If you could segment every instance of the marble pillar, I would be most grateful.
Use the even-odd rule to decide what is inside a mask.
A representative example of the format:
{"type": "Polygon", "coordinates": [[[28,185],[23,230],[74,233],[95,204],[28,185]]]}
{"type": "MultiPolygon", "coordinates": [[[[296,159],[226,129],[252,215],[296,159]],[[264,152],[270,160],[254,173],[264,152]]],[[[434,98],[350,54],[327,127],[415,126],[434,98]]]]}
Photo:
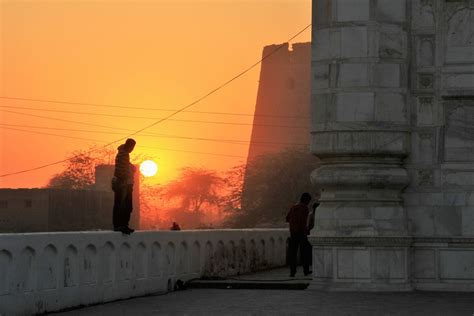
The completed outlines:
{"type": "Polygon", "coordinates": [[[312,111],[311,150],[321,161],[321,166],[312,173],[312,181],[321,192],[320,205],[316,214],[315,227],[310,238],[313,248],[313,279],[312,288],[334,290],[375,290],[402,291],[411,290],[409,274],[409,246],[411,242],[406,211],[403,204],[402,191],[409,183],[408,174],[402,163],[410,151],[410,118],[408,104],[408,77],[409,57],[407,0],[313,0],[312,111]]]}

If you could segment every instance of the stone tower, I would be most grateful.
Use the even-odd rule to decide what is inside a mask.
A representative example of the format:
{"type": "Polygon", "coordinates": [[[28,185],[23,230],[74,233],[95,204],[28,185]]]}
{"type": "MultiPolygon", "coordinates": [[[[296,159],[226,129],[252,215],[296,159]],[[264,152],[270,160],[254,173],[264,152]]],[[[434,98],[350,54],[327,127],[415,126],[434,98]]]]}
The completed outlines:
{"type": "Polygon", "coordinates": [[[309,131],[310,125],[309,118],[310,92],[311,94],[310,81],[311,43],[297,43],[292,45],[292,50],[288,50],[290,46],[286,43],[281,45],[274,45],[266,46],[263,51],[263,56],[267,56],[278,49],[276,52],[262,62],[254,119],[248,157],[249,162],[258,156],[267,153],[276,153],[291,147],[308,148],[310,141],[309,131]]]}
{"type": "Polygon", "coordinates": [[[321,167],[313,172],[312,180],[321,191],[321,205],[318,209],[312,237],[314,281],[312,287],[334,290],[391,290],[402,291],[416,289],[473,290],[474,269],[474,134],[474,1],[464,0],[313,0],[312,99],[311,150],[321,161],[321,167]]]}

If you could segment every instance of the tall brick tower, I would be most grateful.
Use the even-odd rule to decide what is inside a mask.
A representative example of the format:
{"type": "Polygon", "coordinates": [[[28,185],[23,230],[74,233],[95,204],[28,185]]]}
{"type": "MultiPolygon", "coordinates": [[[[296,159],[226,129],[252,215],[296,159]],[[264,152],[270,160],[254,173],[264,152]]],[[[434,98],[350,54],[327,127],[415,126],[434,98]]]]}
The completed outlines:
{"type": "Polygon", "coordinates": [[[251,143],[249,149],[248,162],[262,154],[279,152],[289,147],[309,147],[310,139],[309,129],[310,125],[310,81],[311,43],[298,43],[292,45],[292,50],[288,50],[290,45],[286,44],[266,46],[263,50],[263,57],[282,46],[278,51],[263,61],[261,68],[260,79],[255,110],[254,125],[252,130],[251,143]]]}

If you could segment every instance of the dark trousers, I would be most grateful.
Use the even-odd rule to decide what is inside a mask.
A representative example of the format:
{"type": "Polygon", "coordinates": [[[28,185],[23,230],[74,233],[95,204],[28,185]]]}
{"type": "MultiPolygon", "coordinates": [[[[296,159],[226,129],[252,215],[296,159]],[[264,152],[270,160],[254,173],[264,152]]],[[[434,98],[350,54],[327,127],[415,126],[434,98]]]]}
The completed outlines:
{"type": "Polygon", "coordinates": [[[308,274],[310,270],[309,267],[310,257],[309,257],[311,246],[309,242],[305,233],[295,233],[291,234],[289,242],[289,256],[290,272],[293,276],[296,273],[298,250],[299,249],[301,256],[304,274],[308,274]]]}
{"type": "Polygon", "coordinates": [[[119,228],[128,227],[131,214],[133,207],[133,185],[118,185],[113,188],[114,194],[113,221],[114,228],[119,228]]]}

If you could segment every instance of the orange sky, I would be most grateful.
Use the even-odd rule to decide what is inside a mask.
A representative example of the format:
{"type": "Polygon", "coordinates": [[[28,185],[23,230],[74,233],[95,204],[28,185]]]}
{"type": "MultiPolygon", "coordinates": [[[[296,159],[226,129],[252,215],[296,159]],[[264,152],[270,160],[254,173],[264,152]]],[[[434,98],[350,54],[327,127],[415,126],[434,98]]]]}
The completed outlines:
{"type": "MultiPolygon", "coordinates": [[[[0,96],[126,106],[133,107],[128,109],[0,99],[0,174],[18,171],[63,159],[73,150],[86,149],[95,144],[104,145],[90,140],[71,139],[4,129],[6,127],[110,142],[125,135],[108,133],[127,133],[119,128],[138,130],[171,112],[132,109],[139,107],[159,109],[177,109],[191,102],[237,74],[260,58],[263,46],[284,41],[310,23],[311,0],[248,0],[244,1],[222,0],[139,0],[127,1],[105,0],[58,0],[40,1],[0,0],[0,96]],[[118,128],[95,127],[5,112],[11,111],[118,128]],[[111,115],[136,116],[145,118],[125,118],[54,112],[45,110],[71,111],[111,115]],[[31,126],[52,128],[88,130],[92,132],[32,128],[31,126]]],[[[155,157],[160,169],[154,180],[159,183],[169,181],[182,166],[202,166],[218,170],[224,170],[245,160],[249,145],[173,138],[161,138],[138,135],[135,153],[155,157]],[[201,152],[237,156],[229,157],[180,152],[179,151],[201,152]]],[[[189,110],[198,111],[227,112],[251,114],[254,110],[259,71],[258,67],[244,77],[189,110]]],[[[184,137],[250,140],[251,125],[238,125],[166,121],[146,131],[150,133],[184,137]]],[[[16,176],[0,178],[0,187],[35,187],[45,185],[50,177],[62,169],[61,165],[16,176]]],[[[252,124],[252,117],[193,113],[181,113],[173,119],[214,121],[252,124]]],[[[297,42],[310,41],[310,30],[298,37],[297,42]]]]}

